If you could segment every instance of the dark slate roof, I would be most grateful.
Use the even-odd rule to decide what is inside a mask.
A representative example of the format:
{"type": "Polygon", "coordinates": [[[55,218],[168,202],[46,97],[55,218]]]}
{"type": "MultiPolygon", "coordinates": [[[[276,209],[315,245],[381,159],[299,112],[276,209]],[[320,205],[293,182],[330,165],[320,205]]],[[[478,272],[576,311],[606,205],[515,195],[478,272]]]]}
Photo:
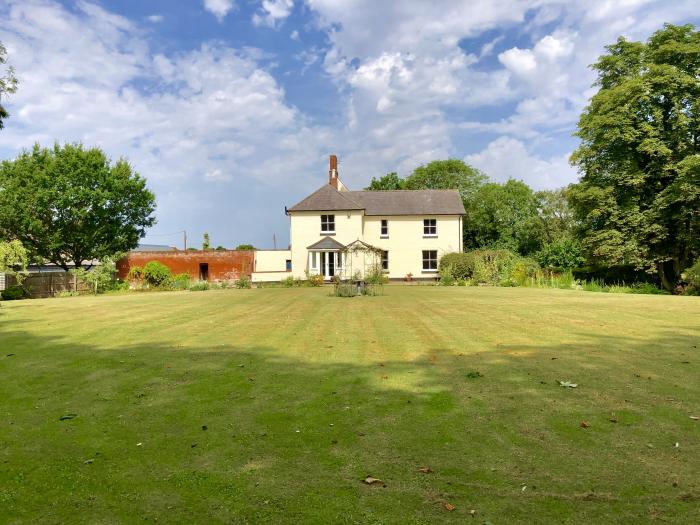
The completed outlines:
{"type": "Polygon", "coordinates": [[[321,211],[364,210],[366,215],[382,216],[397,215],[464,215],[465,211],[462,200],[457,190],[399,190],[377,191],[345,191],[341,192],[329,185],[324,186],[288,210],[289,211],[321,211]]]}
{"type": "Polygon", "coordinates": [[[310,195],[295,205],[288,209],[288,211],[323,211],[346,210],[359,210],[363,208],[347,196],[349,192],[340,192],[328,184],[326,184],[310,195]]]}
{"type": "Polygon", "coordinates": [[[345,246],[334,239],[330,237],[326,236],[320,240],[313,244],[307,247],[307,249],[332,250],[341,250],[345,248],[345,246]]]}
{"type": "Polygon", "coordinates": [[[465,214],[463,202],[457,190],[389,190],[385,191],[351,191],[347,192],[352,200],[361,205],[367,215],[461,215],[465,214]]]}

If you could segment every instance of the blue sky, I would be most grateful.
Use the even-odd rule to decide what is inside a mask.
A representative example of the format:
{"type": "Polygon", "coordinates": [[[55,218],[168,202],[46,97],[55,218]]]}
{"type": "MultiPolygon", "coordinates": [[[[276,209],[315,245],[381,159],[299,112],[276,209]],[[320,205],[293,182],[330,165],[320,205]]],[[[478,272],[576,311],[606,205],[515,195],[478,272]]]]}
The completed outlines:
{"type": "Polygon", "coordinates": [[[4,101],[12,115],[0,133],[0,158],[12,158],[33,143],[78,142],[102,147],[112,158],[126,157],[158,196],[158,222],[144,241],[177,245],[185,228],[192,243],[200,243],[204,231],[209,231],[213,243],[231,247],[244,242],[271,248],[274,233],[280,247],[288,243],[288,223],[283,211],[326,181],[328,154],[339,155],[341,177],[353,189],[361,189],[371,178],[394,170],[405,176],[422,163],[441,158],[459,158],[485,171],[493,180],[522,179],[537,189],[564,186],[578,177],[566,160],[577,144],[572,135],[580,112],[593,92],[590,65],[617,36],[643,40],[666,22],[699,24],[697,1],[618,0],[614,1],[502,0],[388,2],[337,0],[93,0],[0,0],[0,36],[20,80],[19,93],[4,101]]]}

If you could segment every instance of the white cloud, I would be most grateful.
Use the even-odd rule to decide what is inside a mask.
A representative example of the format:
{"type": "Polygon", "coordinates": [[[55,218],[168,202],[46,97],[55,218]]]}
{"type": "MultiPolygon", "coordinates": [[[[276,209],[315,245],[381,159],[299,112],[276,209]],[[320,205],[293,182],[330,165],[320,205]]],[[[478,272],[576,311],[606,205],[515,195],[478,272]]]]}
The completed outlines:
{"type": "Polygon", "coordinates": [[[576,170],[568,164],[568,155],[555,156],[548,159],[544,159],[529,153],[524,143],[510,137],[502,136],[488,144],[486,148],[480,152],[466,156],[464,161],[484,171],[494,180],[504,182],[511,178],[522,180],[535,189],[549,188],[566,185],[577,180],[576,170]]]}
{"type": "Polygon", "coordinates": [[[156,23],[162,22],[164,19],[163,15],[158,14],[156,15],[151,15],[146,17],[146,18],[149,22],[156,23]]]}
{"type": "Polygon", "coordinates": [[[537,62],[534,53],[529,50],[525,50],[515,47],[499,54],[498,59],[506,68],[517,75],[524,75],[533,72],[537,66],[537,62]]]}
{"type": "MultiPolygon", "coordinates": [[[[12,116],[0,137],[0,153],[7,157],[35,142],[78,140],[101,146],[115,157],[126,155],[155,189],[160,203],[159,216],[165,222],[181,221],[183,194],[194,215],[216,214],[211,200],[234,198],[257,186],[265,188],[260,202],[279,190],[279,200],[320,183],[327,153],[340,154],[342,174],[352,188],[362,187],[372,176],[396,170],[405,175],[421,162],[469,153],[469,137],[478,133],[487,136],[488,146],[466,157],[500,179],[510,176],[524,178],[536,186],[560,186],[575,177],[557,141],[569,136],[590,94],[593,75],[588,66],[620,33],[636,39],[645,38],[664,21],[680,23],[697,16],[693,0],[633,2],[572,3],[567,0],[447,0],[441,3],[309,0],[298,11],[313,18],[309,26],[290,27],[289,38],[299,40],[299,31],[325,31],[324,43],[295,50],[300,70],[320,63],[336,88],[342,110],[331,126],[322,126],[288,102],[283,85],[275,76],[269,49],[234,48],[224,43],[206,43],[174,55],[148,41],[154,30],[82,0],[71,10],[52,0],[6,0],[0,3],[0,39],[7,45],[21,80],[20,91],[8,101],[12,116]],[[462,47],[477,38],[482,44],[466,52],[462,47]]],[[[293,2],[265,0],[256,6],[255,24],[276,28],[290,23],[293,2]]],[[[203,6],[221,20],[237,7],[233,0],[205,0],[203,6]]],[[[219,217],[236,213],[224,205],[219,217]]]]}
{"type": "MultiPolygon", "coordinates": [[[[331,45],[324,59],[324,68],[337,84],[341,93],[347,93],[347,122],[359,145],[365,146],[364,137],[372,137],[378,160],[388,151],[396,151],[399,157],[394,163],[411,168],[429,151],[435,154],[455,154],[456,137],[482,132],[511,135],[541,147],[552,147],[553,142],[571,134],[591,92],[594,74],[588,67],[621,33],[635,39],[644,39],[664,21],[683,23],[698,17],[696,1],[665,2],[661,0],[588,2],[573,3],[568,0],[529,0],[495,1],[489,0],[430,2],[376,2],[372,0],[306,0],[317,15],[317,27],[326,31],[331,45]],[[508,41],[508,33],[532,39],[531,46],[522,43],[498,53],[500,68],[478,67],[480,61],[494,52],[496,46],[508,41]],[[488,114],[489,108],[498,108],[499,113],[511,104],[516,108],[505,116],[491,120],[486,117],[455,122],[455,113],[477,109],[480,115],[488,114]],[[488,30],[501,32],[470,54],[459,47],[462,41],[484,35],[488,30]],[[415,125],[432,131],[433,136],[423,136],[420,146],[415,145],[415,125]]],[[[383,163],[369,160],[379,171],[383,163]]]]}
{"type": "MultiPolygon", "coordinates": [[[[8,102],[11,117],[0,135],[0,157],[9,158],[36,142],[45,145],[77,141],[101,147],[114,159],[125,155],[139,173],[146,176],[158,199],[158,220],[176,230],[184,222],[182,205],[196,218],[212,209],[214,200],[223,201],[218,213],[226,209],[225,200],[260,186],[276,192],[284,187],[289,195],[320,181],[312,168],[330,150],[331,136],[325,129],[314,126],[285,100],[284,90],[256,58],[262,54],[250,49],[235,49],[219,44],[208,44],[181,54],[153,54],[144,38],[147,34],[123,18],[102,16],[91,5],[81,12],[73,12],[53,2],[22,0],[0,8],[0,18],[6,21],[0,28],[0,41],[8,44],[22,87],[8,102]],[[206,198],[206,186],[213,183],[227,187],[206,198]],[[146,85],[147,89],[137,89],[134,85],[146,85]]],[[[219,215],[220,231],[226,231],[226,218],[219,215]]],[[[248,201],[237,206],[254,206],[248,201]]]]}
{"type": "Polygon", "coordinates": [[[231,0],[204,0],[204,8],[208,11],[215,15],[215,16],[220,22],[224,19],[229,12],[235,8],[235,3],[231,0]]]}
{"type": "Polygon", "coordinates": [[[558,38],[552,35],[548,35],[538,41],[534,48],[535,54],[543,57],[550,61],[553,61],[566,56],[570,55],[573,50],[573,44],[568,36],[560,37],[558,38]]]}
{"type": "Polygon", "coordinates": [[[254,14],[252,18],[254,25],[261,26],[275,27],[286,19],[290,15],[294,5],[293,0],[262,0],[259,12],[254,14]]]}

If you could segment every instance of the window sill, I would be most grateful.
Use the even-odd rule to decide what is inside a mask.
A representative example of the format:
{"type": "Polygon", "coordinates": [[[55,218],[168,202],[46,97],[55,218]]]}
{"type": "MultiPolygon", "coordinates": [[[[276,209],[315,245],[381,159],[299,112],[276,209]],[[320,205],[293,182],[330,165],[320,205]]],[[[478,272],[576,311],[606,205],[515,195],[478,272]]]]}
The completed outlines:
{"type": "Polygon", "coordinates": [[[323,230],[320,234],[320,235],[325,236],[335,236],[336,234],[336,232],[335,231],[331,232],[323,232],[323,230]]]}
{"type": "Polygon", "coordinates": [[[423,269],[421,273],[435,274],[439,272],[438,271],[437,269],[432,270],[430,269],[423,269]]]}
{"type": "Polygon", "coordinates": [[[436,238],[439,236],[436,234],[425,234],[424,233],[423,238],[436,238]]]}
{"type": "Polygon", "coordinates": [[[389,239],[389,235],[380,235],[380,239],[389,239]]]}

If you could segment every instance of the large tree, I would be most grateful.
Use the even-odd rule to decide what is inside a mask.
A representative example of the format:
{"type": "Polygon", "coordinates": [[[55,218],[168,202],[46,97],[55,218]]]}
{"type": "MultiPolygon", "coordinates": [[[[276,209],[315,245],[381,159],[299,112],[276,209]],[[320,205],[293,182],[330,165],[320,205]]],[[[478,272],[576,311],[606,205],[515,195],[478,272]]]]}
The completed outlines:
{"type": "Polygon", "coordinates": [[[470,200],[465,221],[465,248],[471,249],[484,247],[505,248],[527,255],[537,251],[543,244],[543,229],[542,220],[538,212],[538,200],[532,189],[524,182],[511,179],[504,183],[487,183],[480,187],[470,200]]]}
{"type": "Polygon", "coordinates": [[[5,48],[0,41],[0,129],[4,128],[4,121],[9,115],[9,114],[2,104],[2,98],[8,94],[16,92],[18,81],[14,73],[14,69],[10,66],[5,66],[7,63],[7,53],[5,48]]]}
{"type": "Polygon", "coordinates": [[[466,205],[478,188],[487,181],[487,177],[479,170],[458,159],[432,161],[426,165],[417,167],[404,181],[404,189],[414,190],[421,189],[457,189],[466,205]]]}
{"type": "Polygon", "coordinates": [[[611,265],[630,264],[650,272],[656,272],[665,288],[672,289],[680,272],[700,255],[700,34],[692,25],[679,26],[667,25],[643,43],[618,39],[595,64],[598,90],[580,117],[577,134],[582,142],[570,159],[582,174],[580,183],[572,187],[569,196],[581,225],[582,242],[592,262],[611,265]]]}
{"type": "Polygon", "coordinates": [[[67,270],[72,263],[79,266],[88,261],[105,257],[136,247],[146,228],[154,224],[155,197],[146,187],[145,181],[124,159],[112,164],[99,148],[85,149],[81,144],[68,144],[62,147],[56,144],[52,149],[41,148],[37,145],[30,151],[25,151],[12,161],[3,161],[0,165],[0,238],[20,240],[34,259],[50,261],[67,270]]]}
{"type": "Polygon", "coordinates": [[[559,188],[561,189],[539,191],[535,193],[535,198],[537,202],[537,208],[543,241],[547,243],[556,242],[565,238],[570,238],[574,235],[575,223],[574,213],[569,202],[567,188],[559,188]]]}

